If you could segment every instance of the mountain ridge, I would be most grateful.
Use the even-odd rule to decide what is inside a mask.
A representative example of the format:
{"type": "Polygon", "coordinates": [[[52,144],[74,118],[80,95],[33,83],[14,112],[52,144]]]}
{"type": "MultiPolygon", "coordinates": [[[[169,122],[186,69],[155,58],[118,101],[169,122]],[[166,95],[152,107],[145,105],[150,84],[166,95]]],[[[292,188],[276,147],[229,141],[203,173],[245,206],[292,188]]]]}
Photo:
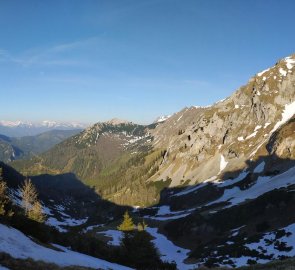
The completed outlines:
{"type": "Polygon", "coordinates": [[[18,121],[12,121],[0,120],[0,134],[10,137],[15,137],[34,136],[43,133],[47,131],[56,130],[64,130],[83,129],[88,128],[89,124],[74,122],[61,122],[45,120],[40,122],[18,121]]]}
{"type": "Polygon", "coordinates": [[[0,156],[0,160],[6,162],[10,162],[14,160],[21,159],[26,159],[32,156],[39,154],[48,150],[60,142],[80,132],[82,130],[76,129],[74,130],[51,130],[34,136],[14,137],[8,137],[0,134],[0,149],[1,147],[0,156]]]}

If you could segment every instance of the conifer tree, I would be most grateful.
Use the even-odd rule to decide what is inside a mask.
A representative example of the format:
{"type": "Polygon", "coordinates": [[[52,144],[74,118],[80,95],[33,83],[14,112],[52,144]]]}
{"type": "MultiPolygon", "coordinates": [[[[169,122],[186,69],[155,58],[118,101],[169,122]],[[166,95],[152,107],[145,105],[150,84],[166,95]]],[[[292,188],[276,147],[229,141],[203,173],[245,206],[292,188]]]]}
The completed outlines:
{"type": "Polygon", "coordinates": [[[22,204],[25,211],[26,216],[31,219],[36,221],[42,223],[44,222],[46,217],[45,216],[42,210],[42,206],[38,199],[38,195],[37,191],[35,187],[32,183],[30,179],[26,179],[21,189],[22,204]]]}
{"type": "Polygon", "coordinates": [[[7,191],[7,186],[5,182],[3,181],[2,174],[2,168],[0,168],[0,216],[3,215],[5,215],[6,211],[5,212],[5,207],[8,201],[8,198],[6,193],[7,191]]]}
{"type": "Polygon", "coordinates": [[[42,210],[42,206],[40,202],[38,201],[36,201],[33,205],[31,209],[29,210],[28,215],[29,218],[36,221],[40,223],[42,223],[44,222],[46,217],[43,212],[42,210]]]}
{"type": "Polygon", "coordinates": [[[142,223],[138,223],[137,227],[138,231],[141,231],[139,232],[144,231],[145,231],[148,226],[147,225],[143,219],[142,223]]]}
{"type": "Polygon", "coordinates": [[[135,226],[132,219],[129,215],[129,214],[127,210],[124,215],[124,219],[120,226],[118,226],[118,230],[125,232],[129,232],[134,230],[135,226]]]}
{"type": "Polygon", "coordinates": [[[9,203],[9,198],[7,194],[7,186],[6,182],[3,181],[2,172],[2,168],[0,168],[0,216],[6,215],[10,217],[14,214],[12,210],[7,210],[7,206],[9,203]]]}

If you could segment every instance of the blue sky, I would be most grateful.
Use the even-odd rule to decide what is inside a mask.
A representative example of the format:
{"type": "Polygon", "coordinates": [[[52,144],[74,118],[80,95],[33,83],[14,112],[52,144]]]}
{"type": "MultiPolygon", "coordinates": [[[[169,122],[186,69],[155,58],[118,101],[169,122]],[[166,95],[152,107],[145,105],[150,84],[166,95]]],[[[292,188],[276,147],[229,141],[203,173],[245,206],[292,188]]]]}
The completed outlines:
{"type": "Polygon", "coordinates": [[[158,116],[175,112],[186,106],[210,104],[228,96],[256,73],[272,65],[279,59],[295,52],[294,48],[295,40],[294,19],[295,1],[279,0],[105,0],[80,0],[22,1],[10,0],[0,2],[0,120],[22,120],[37,121],[46,119],[64,121],[99,122],[115,117],[126,119],[141,123],[148,123],[158,116]]]}

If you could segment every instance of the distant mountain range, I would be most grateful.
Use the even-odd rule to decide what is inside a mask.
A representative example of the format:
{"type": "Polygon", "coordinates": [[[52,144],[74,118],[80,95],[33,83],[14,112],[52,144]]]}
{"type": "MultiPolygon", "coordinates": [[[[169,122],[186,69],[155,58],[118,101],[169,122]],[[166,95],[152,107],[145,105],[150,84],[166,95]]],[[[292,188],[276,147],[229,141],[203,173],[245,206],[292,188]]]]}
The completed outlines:
{"type": "Polygon", "coordinates": [[[8,121],[0,120],[0,134],[2,134],[9,137],[14,137],[33,136],[47,131],[54,130],[67,130],[80,129],[84,129],[88,127],[88,124],[83,123],[71,122],[62,122],[50,121],[46,120],[39,122],[34,122],[12,121],[8,121]]]}
{"type": "Polygon", "coordinates": [[[14,137],[10,137],[0,134],[0,161],[9,162],[14,160],[23,159],[39,154],[43,153],[51,148],[55,145],[72,136],[73,136],[82,131],[81,129],[76,129],[72,130],[51,130],[34,136],[14,137]]]}

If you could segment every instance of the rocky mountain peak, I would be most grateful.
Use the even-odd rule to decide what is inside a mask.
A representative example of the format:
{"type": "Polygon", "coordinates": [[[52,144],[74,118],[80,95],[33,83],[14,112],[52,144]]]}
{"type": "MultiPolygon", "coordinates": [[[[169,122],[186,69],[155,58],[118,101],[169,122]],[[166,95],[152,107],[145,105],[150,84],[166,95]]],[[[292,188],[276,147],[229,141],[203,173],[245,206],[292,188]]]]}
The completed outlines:
{"type": "Polygon", "coordinates": [[[127,120],[123,120],[118,118],[114,118],[106,122],[106,124],[113,125],[129,124],[131,124],[133,123],[127,120]]]}
{"type": "Polygon", "coordinates": [[[172,186],[180,185],[184,181],[188,181],[192,184],[214,177],[218,178],[222,173],[243,168],[247,161],[258,159],[262,155],[268,155],[265,146],[275,132],[292,118],[295,112],[295,77],[294,73],[295,59],[294,55],[283,59],[271,68],[259,73],[249,80],[248,84],[237,90],[231,97],[207,107],[195,107],[187,108],[174,115],[161,125],[157,126],[153,132],[155,148],[167,148],[168,155],[160,168],[160,172],[154,180],[166,179],[168,177],[172,179],[172,186]]]}

